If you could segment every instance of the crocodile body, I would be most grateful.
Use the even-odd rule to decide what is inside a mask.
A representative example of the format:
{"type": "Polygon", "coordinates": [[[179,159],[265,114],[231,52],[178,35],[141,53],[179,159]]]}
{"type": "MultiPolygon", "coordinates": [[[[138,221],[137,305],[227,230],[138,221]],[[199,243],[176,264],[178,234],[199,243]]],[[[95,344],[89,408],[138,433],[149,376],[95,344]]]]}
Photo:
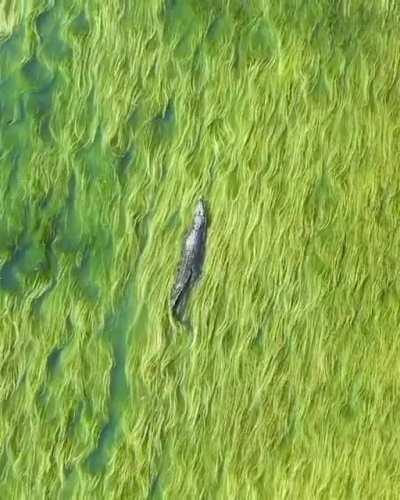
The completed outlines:
{"type": "Polygon", "coordinates": [[[181,321],[183,321],[186,303],[190,292],[196,282],[200,276],[204,260],[207,231],[207,221],[206,208],[203,200],[199,200],[196,206],[192,227],[185,240],[183,249],[181,262],[173,290],[172,297],[172,311],[175,317],[181,321]]]}

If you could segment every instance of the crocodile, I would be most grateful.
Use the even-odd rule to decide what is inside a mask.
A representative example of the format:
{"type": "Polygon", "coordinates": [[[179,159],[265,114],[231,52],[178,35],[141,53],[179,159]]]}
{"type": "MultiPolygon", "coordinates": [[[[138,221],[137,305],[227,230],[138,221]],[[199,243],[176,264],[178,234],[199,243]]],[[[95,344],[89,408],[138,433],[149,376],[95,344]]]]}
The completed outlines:
{"type": "Polygon", "coordinates": [[[201,274],[204,260],[208,221],[205,203],[201,198],[196,205],[192,226],[186,237],[184,242],[181,261],[173,289],[172,294],[171,306],[172,312],[176,319],[183,322],[185,309],[189,294],[194,285],[198,280],[201,274]]]}

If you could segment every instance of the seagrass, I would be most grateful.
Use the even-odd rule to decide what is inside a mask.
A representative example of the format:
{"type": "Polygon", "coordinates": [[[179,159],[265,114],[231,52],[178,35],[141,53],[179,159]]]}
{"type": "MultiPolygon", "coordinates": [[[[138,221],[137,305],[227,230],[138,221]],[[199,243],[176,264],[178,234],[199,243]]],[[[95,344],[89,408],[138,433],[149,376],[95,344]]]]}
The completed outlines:
{"type": "Polygon", "coordinates": [[[0,0],[0,497],[14,499],[59,498],[205,499],[398,498],[399,484],[400,339],[399,334],[399,198],[400,100],[399,89],[400,3],[388,0],[253,0],[42,1],[26,2],[0,0]],[[171,318],[170,297],[184,237],[199,196],[206,198],[211,222],[202,276],[188,305],[193,333],[189,333],[171,318]]]}

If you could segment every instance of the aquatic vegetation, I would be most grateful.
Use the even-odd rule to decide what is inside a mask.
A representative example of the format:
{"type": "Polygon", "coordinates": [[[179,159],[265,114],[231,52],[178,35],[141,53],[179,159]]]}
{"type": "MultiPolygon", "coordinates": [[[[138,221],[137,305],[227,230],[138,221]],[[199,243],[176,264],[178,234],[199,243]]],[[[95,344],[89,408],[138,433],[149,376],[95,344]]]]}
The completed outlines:
{"type": "Polygon", "coordinates": [[[400,402],[397,368],[400,354],[397,267],[399,252],[399,31],[400,6],[395,2],[264,0],[174,0],[82,2],[78,0],[23,2],[12,0],[0,4],[0,498],[223,498],[396,498],[399,484],[397,416],[400,402]],[[185,231],[200,192],[213,209],[204,275],[189,308],[193,335],[171,319],[170,298],[185,231]]]}

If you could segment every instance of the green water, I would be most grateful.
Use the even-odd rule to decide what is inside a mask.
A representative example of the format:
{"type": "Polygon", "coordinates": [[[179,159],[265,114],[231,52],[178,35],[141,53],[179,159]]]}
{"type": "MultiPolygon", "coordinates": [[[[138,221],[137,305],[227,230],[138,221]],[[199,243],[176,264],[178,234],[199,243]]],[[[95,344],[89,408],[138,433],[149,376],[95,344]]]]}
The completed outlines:
{"type": "Polygon", "coordinates": [[[400,401],[399,283],[399,93],[400,7],[393,1],[213,0],[83,1],[7,0],[0,5],[0,498],[129,498],[136,499],[397,498],[400,483],[398,421],[400,401]],[[190,301],[188,312],[193,333],[173,321],[168,306],[184,236],[200,195],[208,201],[210,225],[204,274],[190,301]]]}

